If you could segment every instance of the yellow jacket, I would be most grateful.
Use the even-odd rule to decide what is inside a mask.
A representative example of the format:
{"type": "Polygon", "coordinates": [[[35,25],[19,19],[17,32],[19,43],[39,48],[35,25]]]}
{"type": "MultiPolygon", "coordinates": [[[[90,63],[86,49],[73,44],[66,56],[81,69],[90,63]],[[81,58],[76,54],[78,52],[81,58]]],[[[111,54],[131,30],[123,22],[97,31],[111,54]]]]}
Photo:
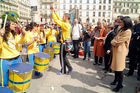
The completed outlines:
{"type": "Polygon", "coordinates": [[[16,35],[15,38],[13,36],[11,32],[10,32],[8,36],[8,40],[7,43],[3,41],[3,37],[0,37],[0,58],[5,59],[10,59],[15,58],[19,56],[18,45],[19,44],[23,44],[24,42],[24,36],[20,35],[16,35]]]}
{"type": "MultiPolygon", "coordinates": [[[[38,42],[36,41],[35,40],[32,44],[27,46],[27,54],[31,54],[39,52],[38,42]]],[[[34,39],[32,38],[36,36],[39,34],[32,32],[28,32],[27,34],[26,32],[25,38],[26,36],[25,40],[26,44],[28,42],[30,42],[34,39]]]]}
{"type": "Polygon", "coordinates": [[[62,28],[62,32],[61,39],[60,40],[62,44],[64,39],[65,40],[68,38],[72,38],[70,37],[71,29],[71,25],[70,24],[65,22],[62,20],[61,19],[56,12],[52,12],[52,15],[54,22],[62,28]],[[63,39],[62,37],[63,35],[63,39]]]}
{"type": "Polygon", "coordinates": [[[51,41],[55,41],[56,43],[56,36],[54,36],[59,34],[59,31],[54,30],[56,29],[50,30],[52,29],[47,29],[46,36],[48,40],[48,42],[51,41]]]}
{"type": "Polygon", "coordinates": [[[40,32],[39,39],[38,43],[41,44],[46,44],[46,34],[45,31],[43,35],[43,32],[40,32]]]}

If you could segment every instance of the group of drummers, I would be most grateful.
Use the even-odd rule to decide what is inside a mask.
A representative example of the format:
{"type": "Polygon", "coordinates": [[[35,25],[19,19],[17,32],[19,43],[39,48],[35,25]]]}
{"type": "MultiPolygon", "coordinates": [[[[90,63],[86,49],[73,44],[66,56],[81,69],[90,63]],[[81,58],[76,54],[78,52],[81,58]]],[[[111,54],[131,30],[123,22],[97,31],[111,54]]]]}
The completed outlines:
{"type": "MultiPolygon", "coordinates": [[[[26,51],[28,58],[28,64],[30,64],[34,69],[35,63],[35,56],[41,57],[39,56],[43,55],[44,57],[44,54],[41,54],[45,48],[48,47],[52,47],[52,43],[55,42],[56,42],[56,35],[60,34],[58,33],[60,32],[54,29],[55,25],[53,23],[52,26],[49,28],[45,29],[44,25],[42,25],[36,26],[38,25],[34,22],[32,22],[24,27],[23,28],[17,20],[16,16],[14,16],[14,18],[8,16],[12,15],[10,13],[5,15],[0,31],[0,86],[5,87],[9,86],[9,78],[8,80],[9,74],[10,66],[13,66],[13,64],[20,63],[22,63],[22,61],[20,57],[19,44],[21,45],[25,44],[27,47],[27,51],[26,51]],[[20,35],[17,35],[16,30],[16,26],[19,25],[21,33],[20,35]],[[46,40],[47,38],[47,42],[46,40]],[[39,52],[40,54],[38,54],[39,52]]],[[[64,41],[68,38],[70,38],[70,34],[71,26],[69,22],[69,18],[70,18],[69,14],[64,14],[63,19],[61,19],[55,11],[53,7],[54,6],[51,6],[52,14],[53,19],[56,24],[61,27],[62,31],[61,33],[60,44],[56,43],[54,43],[59,45],[60,46],[55,49],[58,50],[59,50],[60,47],[60,60],[61,68],[60,72],[56,73],[59,75],[68,73],[72,72],[72,68],[66,56],[67,52],[65,49],[65,43],[64,41]],[[68,67],[68,71],[66,71],[66,67],[68,67]]],[[[40,71],[35,70],[35,75],[38,76],[40,75],[40,71]]],[[[40,66],[45,66],[41,64],[40,66]]],[[[22,68],[20,67],[19,67],[20,69],[22,68]]],[[[21,84],[21,83],[22,82],[18,83],[21,84]]],[[[51,56],[50,54],[49,56],[51,56]]],[[[24,67],[23,69],[25,69],[24,67]]]]}

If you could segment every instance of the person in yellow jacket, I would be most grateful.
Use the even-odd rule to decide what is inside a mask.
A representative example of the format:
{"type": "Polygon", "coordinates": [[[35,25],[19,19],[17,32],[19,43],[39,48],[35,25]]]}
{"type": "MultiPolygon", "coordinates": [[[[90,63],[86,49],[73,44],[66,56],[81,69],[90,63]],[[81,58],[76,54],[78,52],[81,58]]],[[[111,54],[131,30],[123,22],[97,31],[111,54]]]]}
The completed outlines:
{"type": "Polygon", "coordinates": [[[20,55],[18,47],[18,44],[22,44],[24,43],[24,39],[25,31],[22,30],[22,34],[21,35],[17,35],[15,30],[16,26],[16,23],[9,18],[9,20],[8,18],[6,24],[5,28],[3,27],[4,21],[2,24],[2,29],[0,29],[0,86],[6,87],[8,82],[8,67],[12,64],[20,62],[22,62],[19,55],[20,55]]]}
{"type": "Polygon", "coordinates": [[[58,33],[60,32],[54,29],[55,25],[53,23],[50,28],[49,30],[48,28],[46,33],[47,39],[48,44],[49,42],[49,47],[51,47],[52,42],[56,42],[57,40],[56,39],[56,35],[60,34],[58,33]]]}
{"type": "Polygon", "coordinates": [[[39,52],[43,52],[43,50],[46,46],[46,31],[45,33],[44,29],[45,31],[44,26],[45,25],[41,24],[40,27],[38,34],[39,34],[39,42],[38,40],[39,46],[39,52]]]}
{"type": "Polygon", "coordinates": [[[55,23],[62,28],[62,32],[60,41],[61,41],[60,53],[60,57],[61,71],[56,74],[61,75],[63,72],[63,74],[67,74],[66,69],[67,66],[68,68],[68,73],[72,72],[73,69],[68,60],[67,55],[66,57],[67,51],[65,51],[64,45],[64,41],[68,38],[70,38],[71,28],[71,26],[69,22],[70,19],[70,15],[66,13],[64,14],[63,19],[62,21],[61,19],[55,11],[52,5],[50,9],[52,10],[52,16],[55,23]]]}
{"type": "MultiPolygon", "coordinates": [[[[28,33],[25,35],[26,39],[25,37],[25,42],[27,46],[27,51],[29,63],[30,64],[33,66],[34,66],[34,59],[35,55],[34,54],[39,52],[38,39],[37,27],[36,26],[37,24],[33,22],[32,23],[31,21],[30,26],[28,33]]],[[[39,75],[39,73],[37,72],[35,72],[35,75],[39,75]]]]}

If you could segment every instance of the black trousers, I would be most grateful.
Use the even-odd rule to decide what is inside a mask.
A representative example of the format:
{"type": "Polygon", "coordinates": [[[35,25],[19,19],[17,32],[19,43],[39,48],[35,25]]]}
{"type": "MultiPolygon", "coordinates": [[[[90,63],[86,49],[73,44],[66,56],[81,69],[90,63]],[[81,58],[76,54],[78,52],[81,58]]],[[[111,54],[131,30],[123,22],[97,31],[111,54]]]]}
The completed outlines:
{"type": "Polygon", "coordinates": [[[78,57],[79,56],[78,51],[79,53],[79,46],[78,48],[79,42],[79,40],[73,40],[74,52],[74,57],[78,57]]]}
{"type": "Polygon", "coordinates": [[[98,63],[102,63],[103,61],[103,57],[101,57],[95,56],[95,63],[97,64],[98,63]]]}
{"type": "Polygon", "coordinates": [[[117,87],[122,86],[123,80],[123,71],[115,71],[115,77],[114,82],[119,84],[116,86],[119,86],[117,87]]]}
{"type": "Polygon", "coordinates": [[[138,64],[138,73],[137,73],[140,78],[140,49],[136,48],[133,48],[133,52],[132,50],[131,55],[129,55],[129,61],[130,59],[129,66],[129,74],[133,74],[135,69],[136,69],[136,68],[138,64]]]}
{"type": "Polygon", "coordinates": [[[72,67],[70,63],[69,62],[69,61],[67,57],[67,53],[69,52],[65,51],[65,44],[61,44],[60,51],[60,60],[61,68],[61,72],[64,74],[66,74],[66,68],[67,66],[68,70],[72,70],[72,67]]]}
{"type": "Polygon", "coordinates": [[[104,59],[105,69],[108,71],[110,68],[110,66],[112,62],[112,53],[108,54],[105,52],[104,55],[104,59]]]}

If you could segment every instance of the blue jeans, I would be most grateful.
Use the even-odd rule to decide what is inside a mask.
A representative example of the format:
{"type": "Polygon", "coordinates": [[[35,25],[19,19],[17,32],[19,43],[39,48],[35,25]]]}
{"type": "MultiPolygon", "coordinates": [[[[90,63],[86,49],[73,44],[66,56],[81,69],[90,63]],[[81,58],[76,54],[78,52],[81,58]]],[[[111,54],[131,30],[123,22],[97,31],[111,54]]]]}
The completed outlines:
{"type": "Polygon", "coordinates": [[[90,54],[90,50],[91,42],[89,41],[84,41],[84,58],[86,58],[86,54],[88,53],[88,54],[89,59],[91,55],[90,54]]]}
{"type": "Polygon", "coordinates": [[[20,63],[22,62],[20,57],[15,57],[17,58],[9,59],[0,59],[0,86],[7,87],[8,81],[8,72],[9,74],[8,70],[9,66],[15,63],[21,62],[20,63]]]}
{"type": "Polygon", "coordinates": [[[39,47],[39,52],[43,52],[43,48],[47,47],[46,46],[45,44],[40,44],[39,47]]]}
{"type": "MultiPolygon", "coordinates": [[[[29,61],[29,65],[30,63],[34,68],[35,58],[35,54],[29,54],[28,57],[29,61]]],[[[35,70],[35,74],[36,76],[40,75],[40,72],[36,71],[35,70]]]]}

